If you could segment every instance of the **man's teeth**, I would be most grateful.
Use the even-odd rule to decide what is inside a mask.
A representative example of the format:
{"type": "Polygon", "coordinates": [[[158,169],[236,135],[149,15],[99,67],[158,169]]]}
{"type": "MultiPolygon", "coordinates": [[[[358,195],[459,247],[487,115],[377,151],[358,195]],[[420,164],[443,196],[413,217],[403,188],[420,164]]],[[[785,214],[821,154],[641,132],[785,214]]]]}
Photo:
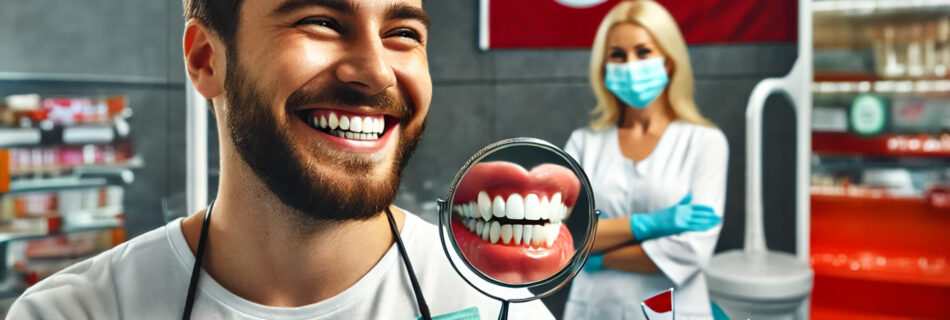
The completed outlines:
{"type": "Polygon", "coordinates": [[[513,193],[505,199],[499,195],[491,198],[485,190],[477,195],[477,201],[472,201],[467,204],[455,204],[452,209],[460,216],[464,218],[479,218],[485,221],[491,221],[492,219],[505,218],[512,220],[546,221],[559,222],[566,218],[568,209],[561,201],[561,193],[555,193],[549,200],[546,195],[540,197],[536,194],[528,194],[523,197],[517,193],[513,193]]]}
{"type": "Polygon", "coordinates": [[[557,239],[560,232],[561,222],[553,223],[547,223],[543,225],[503,224],[497,221],[487,222],[480,219],[464,219],[463,223],[467,229],[475,234],[483,240],[495,244],[499,243],[520,245],[523,244],[535,247],[545,246],[551,247],[557,239]]]}
{"type": "Polygon", "coordinates": [[[568,214],[568,209],[561,201],[562,197],[560,193],[556,193],[549,198],[545,195],[540,197],[536,194],[528,194],[523,196],[517,193],[510,194],[506,199],[501,196],[490,197],[486,191],[481,191],[477,197],[477,201],[472,201],[467,204],[457,204],[452,207],[455,214],[463,218],[462,222],[468,229],[484,240],[495,244],[499,242],[507,244],[539,246],[542,245],[551,246],[559,234],[561,222],[568,214]],[[526,223],[517,223],[519,220],[526,223]],[[498,221],[503,218],[507,220],[498,221]]]}
{"type": "Polygon", "coordinates": [[[332,112],[327,115],[314,116],[310,118],[308,124],[329,134],[348,139],[363,140],[376,140],[382,135],[385,129],[385,121],[383,116],[354,116],[340,115],[332,112]]]}

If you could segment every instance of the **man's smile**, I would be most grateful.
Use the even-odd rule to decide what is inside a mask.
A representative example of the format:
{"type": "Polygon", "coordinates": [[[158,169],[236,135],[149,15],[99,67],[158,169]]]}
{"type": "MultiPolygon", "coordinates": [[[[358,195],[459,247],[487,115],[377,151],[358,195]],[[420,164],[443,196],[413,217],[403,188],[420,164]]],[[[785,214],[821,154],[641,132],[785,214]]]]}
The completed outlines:
{"type": "Polygon", "coordinates": [[[333,109],[308,109],[296,112],[297,117],[304,123],[315,131],[334,146],[353,151],[373,152],[384,148],[390,138],[399,126],[399,118],[393,116],[376,113],[362,113],[349,110],[345,111],[333,109]]]}

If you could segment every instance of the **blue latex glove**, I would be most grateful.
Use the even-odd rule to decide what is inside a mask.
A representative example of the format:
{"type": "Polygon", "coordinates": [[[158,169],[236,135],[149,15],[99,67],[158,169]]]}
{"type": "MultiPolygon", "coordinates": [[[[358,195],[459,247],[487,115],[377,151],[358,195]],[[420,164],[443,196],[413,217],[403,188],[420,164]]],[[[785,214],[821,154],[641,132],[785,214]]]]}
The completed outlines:
{"type": "Polygon", "coordinates": [[[584,271],[591,273],[599,271],[604,268],[603,263],[603,253],[595,254],[590,255],[585,264],[583,268],[584,271]]]}
{"type": "Polygon", "coordinates": [[[721,222],[721,218],[715,214],[714,210],[710,206],[690,204],[693,195],[689,193],[676,205],[647,214],[635,214],[630,217],[630,223],[635,239],[640,242],[656,238],[677,234],[688,231],[702,231],[710,229],[721,222]]]}

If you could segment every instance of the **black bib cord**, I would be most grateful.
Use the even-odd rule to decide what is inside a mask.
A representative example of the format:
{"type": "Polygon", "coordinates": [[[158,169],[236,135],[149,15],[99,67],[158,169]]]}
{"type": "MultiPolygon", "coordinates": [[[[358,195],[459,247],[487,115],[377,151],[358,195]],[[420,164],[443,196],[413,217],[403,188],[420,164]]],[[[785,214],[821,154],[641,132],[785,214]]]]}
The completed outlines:
{"type": "Polygon", "coordinates": [[[213,199],[207,210],[203,221],[194,264],[186,299],[184,311],[182,317],[183,320],[190,320],[191,315],[196,293],[203,257],[204,250],[207,242],[207,234],[210,222],[214,202],[213,199]]]}
{"type": "Polygon", "coordinates": [[[401,256],[407,269],[420,312],[422,315],[422,319],[427,320],[432,320],[431,315],[417,279],[413,268],[409,260],[407,252],[399,234],[396,224],[390,209],[387,206],[386,211],[393,236],[399,250],[400,250],[401,256]]]}

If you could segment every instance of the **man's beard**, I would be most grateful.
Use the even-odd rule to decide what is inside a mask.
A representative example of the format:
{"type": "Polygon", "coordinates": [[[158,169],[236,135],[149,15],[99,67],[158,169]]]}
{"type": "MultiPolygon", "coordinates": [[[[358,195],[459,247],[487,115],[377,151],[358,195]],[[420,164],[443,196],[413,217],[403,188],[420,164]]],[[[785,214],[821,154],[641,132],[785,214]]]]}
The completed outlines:
{"type": "MultiPolygon", "coordinates": [[[[421,139],[426,120],[416,128],[408,128],[409,121],[413,118],[414,110],[411,100],[400,100],[385,92],[374,96],[368,96],[343,84],[321,89],[301,88],[290,95],[285,106],[286,126],[281,127],[273,108],[266,103],[264,96],[247,77],[236,56],[228,58],[227,74],[225,80],[226,94],[230,108],[225,116],[228,130],[233,144],[239,155],[255,174],[282,203],[312,219],[330,222],[334,221],[365,220],[374,217],[392,202],[396,195],[402,170],[421,139]],[[372,159],[352,157],[348,154],[334,150],[316,148],[308,144],[306,148],[293,149],[294,145],[302,145],[290,132],[290,123],[296,115],[290,113],[300,106],[320,103],[337,106],[370,106],[399,115],[401,120],[399,138],[394,161],[383,179],[373,180],[371,173],[374,166],[390,165],[382,161],[387,155],[372,159]],[[336,181],[328,175],[329,168],[318,169],[316,162],[327,164],[335,163],[343,167],[348,181],[336,181]],[[319,154],[318,161],[309,161],[306,157],[319,154]]],[[[314,134],[321,134],[314,128],[314,134]]]]}

